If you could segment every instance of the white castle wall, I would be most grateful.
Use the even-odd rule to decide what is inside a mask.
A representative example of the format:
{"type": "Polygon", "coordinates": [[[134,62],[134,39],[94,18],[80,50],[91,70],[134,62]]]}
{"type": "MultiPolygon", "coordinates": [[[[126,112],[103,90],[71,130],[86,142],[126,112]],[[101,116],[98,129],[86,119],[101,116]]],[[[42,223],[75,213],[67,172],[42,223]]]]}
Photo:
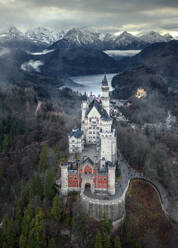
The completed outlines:
{"type": "Polygon", "coordinates": [[[101,116],[100,115],[94,106],[93,108],[88,115],[88,119],[86,120],[85,121],[85,127],[86,143],[89,144],[96,144],[99,138],[99,134],[100,130],[99,121],[101,116]]]}
{"type": "Polygon", "coordinates": [[[108,170],[108,193],[112,195],[115,195],[115,166],[111,166],[113,167],[109,167],[108,170]]]}
{"type": "Polygon", "coordinates": [[[75,138],[74,136],[70,137],[69,138],[69,153],[82,153],[82,152],[84,148],[84,146],[83,137],[84,139],[83,134],[81,138],[75,138]]]}
{"type": "Polygon", "coordinates": [[[68,165],[62,165],[61,168],[61,191],[62,195],[67,195],[68,193],[68,165]]]}
{"type": "Polygon", "coordinates": [[[112,139],[101,134],[101,159],[104,158],[105,158],[106,161],[111,161],[112,163],[112,139]]]}

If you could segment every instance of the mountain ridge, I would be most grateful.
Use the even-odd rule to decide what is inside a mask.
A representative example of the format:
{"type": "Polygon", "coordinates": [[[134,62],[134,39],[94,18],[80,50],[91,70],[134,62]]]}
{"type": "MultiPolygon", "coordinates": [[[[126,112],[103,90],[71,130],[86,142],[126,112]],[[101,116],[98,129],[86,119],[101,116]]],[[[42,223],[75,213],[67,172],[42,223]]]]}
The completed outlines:
{"type": "Polygon", "coordinates": [[[116,35],[115,33],[104,33],[84,27],[85,28],[73,28],[66,30],[61,30],[43,27],[38,27],[28,30],[24,33],[19,31],[14,25],[5,31],[0,33],[0,42],[11,41],[11,42],[20,41],[31,42],[39,46],[40,44],[44,47],[61,48],[75,48],[79,47],[92,48],[100,50],[117,49],[122,49],[120,50],[129,49],[140,49],[144,48],[149,45],[156,42],[168,42],[174,38],[169,34],[163,35],[157,32],[152,31],[142,34],[137,35],[137,36],[127,32],[126,30],[121,33],[116,35]]]}

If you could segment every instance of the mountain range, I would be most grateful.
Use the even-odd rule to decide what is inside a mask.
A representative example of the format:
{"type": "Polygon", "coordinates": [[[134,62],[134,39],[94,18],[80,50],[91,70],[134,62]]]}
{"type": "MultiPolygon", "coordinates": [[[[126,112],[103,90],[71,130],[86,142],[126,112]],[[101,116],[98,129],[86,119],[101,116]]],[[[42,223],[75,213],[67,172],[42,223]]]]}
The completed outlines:
{"type": "Polygon", "coordinates": [[[13,26],[8,29],[0,33],[0,43],[4,43],[7,42],[12,44],[16,42],[17,47],[17,41],[20,45],[18,46],[22,47],[24,41],[24,47],[30,47],[38,49],[42,48],[49,47],[49,49],[64,48],[73,48],[80,47],[97,49],[101,50],[118,49],[142,49],[147,46],[153,43],[158,42],[168,42],[174,38],[169,34],[163,35],[153,31],[135,36],[125,31],[118,35],[111,33],[102,33],[92,30],[88,28],[73,28],[68,30],[62,31],[43,27],[39,27],[29,30],[24,33],[20,32],[16,27],[13,26]]]}

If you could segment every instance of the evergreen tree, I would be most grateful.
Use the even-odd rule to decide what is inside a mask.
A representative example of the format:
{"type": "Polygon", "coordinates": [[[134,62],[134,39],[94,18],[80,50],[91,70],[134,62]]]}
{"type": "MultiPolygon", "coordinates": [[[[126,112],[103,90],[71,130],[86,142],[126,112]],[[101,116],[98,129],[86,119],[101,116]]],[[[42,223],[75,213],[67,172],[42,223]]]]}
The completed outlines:
{"type": "Polygon", "coordinates": [[[35,247],[33,248],[39,247],[37,248],[42,248],[46,247],[45,235],[44,228],[44,214],[42,208],[37,208],[35,216],[31,221],[30,225],[29,242],[29,247],[31,248],[35,247]]]}
{"type": "Polygon", "coordinates": [[[96,239],[94,248],[102,248],[103,247],[102,244],[102,239],[100,231],[98,230],[96,237],[96,239]]]}
{"type": "Polygon", "coordinates": [[[47,169],[48,167],[48,162],[47,155],[48,145],[46,144],[42,146],[40,156],[40,163],[39,161],[40,170],[43,171],[47,169]]]}
{"type": "Polygon", "coordinates": [[[30,230],[30,225],[33,215],[30,203],[25,210],[24,216],[23,218],[22,225],[21,229],[24,236],[27,238],[29,234],[30,230]]]}
{"type": "Polygon", "coordinates": [[[19,198],[16,205],[16,216],[17,228],[17,232],[20,233],[20,229],[23,215],[23,203],[21,198],[19,198]]]}
{"type": "Polygon", "coordinates": [[[106,214],[104,211],[103,218],[101,225],[103,232],[108,232],[109,234],[112,228],[112,221],[107,219],[106,214]]]}
{"type": "Polygon", "coordinates": [[[55,240],[52,238],[51,238],[48,245],[48,248],[56,248],[55,240]]]}
{"type": "Polygon", "coordinates": [[[0,186],[2,186],[3,176],[3,168],[1,162],[0,163],[0,186]]]}
{"type": "Polygon", "coordinates": [[[89,248],[93,248],[94,246],[94,240],[91,238],[90,237],[89,244],[89,248]]]}
{"type": "Polygon", "coordinates": [[[44,194],[47,199],[50,200],[53,198],[54,194],[54,179],[52,174],[50,170],[46,170],[44,178],[44,194]]]}
{"type": "Polygon", "coordinates": [[[119,238],[118,234],[116,237],[115,235],[114,244],[114,248],[121,248],[120,236],[119,238]]]}
{"type": "Polygon", "coordinates": [[[104,235],[104,248],[111,248],[110,237],[108,233],[106,232],[104,235]]]}
{"type": "Polygon", "coordinates": [[[8,247],[13,247],[11,248],[15,247],[16,241],[15,225],[13,222],[14,221],[9,221],[7,229],[7,231],[6,235],[8,247]]]}
{"type": "Polygon", "coordinates": [[[43,193],[43,189],[41,179],[39,176],[40,175],[33,175],[32,178],[29,191],[30,196],[29,196],[31,200],[35,195],[39,195],[41,197],[43,193]]]}
{"type": "Polygon", "coordinates": [[[61,205],[60,201],[59,196],[57,193],[53,200],[53,206],[51,210],[51,212],[55,220],[59,222],[61,218],[62,212],[61,205]]]}
{"type": "Polygon", "coordinates": [[[54,149],[54,150],[57,155],[57,156],[58,161],[61,157],[61,155],[60,150],[58,145],[56,145],[54,149]]]}
{"type": "Polygon", "coordinates": [[[2,149],[3,153],[7,154],[9,150],[9,136],[8,135],[4,135],[3,144],[3,148],[2,149]]]}
{"type": "Polygon", "coordinates": [[[26,248],[27,246],[26,245],[27,241],[25,236],[22,234],[21,233],[19,240],[19,248],[26,248]]]}
{"type": "Polygon", "coordinates": [[[7,234],[9,219],[7,214],[5,215],[4,216],[2,222],[3,223],[1,235],[1,243],[0,243],[2,246],[2,248],[8,248],[7,239],[7,234]]]}

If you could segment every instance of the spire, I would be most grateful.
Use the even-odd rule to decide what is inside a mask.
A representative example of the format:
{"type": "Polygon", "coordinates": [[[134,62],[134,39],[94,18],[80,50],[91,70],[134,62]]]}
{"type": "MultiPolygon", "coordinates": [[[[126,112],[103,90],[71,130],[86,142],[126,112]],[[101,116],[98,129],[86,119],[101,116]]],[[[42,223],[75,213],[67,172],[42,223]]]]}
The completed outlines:
{"type": "Polygon", "coordinates": [[[102,81],[102,86],[108,86],[108,81],[106,75],[105,73],[104,78],[102,81]]]}

